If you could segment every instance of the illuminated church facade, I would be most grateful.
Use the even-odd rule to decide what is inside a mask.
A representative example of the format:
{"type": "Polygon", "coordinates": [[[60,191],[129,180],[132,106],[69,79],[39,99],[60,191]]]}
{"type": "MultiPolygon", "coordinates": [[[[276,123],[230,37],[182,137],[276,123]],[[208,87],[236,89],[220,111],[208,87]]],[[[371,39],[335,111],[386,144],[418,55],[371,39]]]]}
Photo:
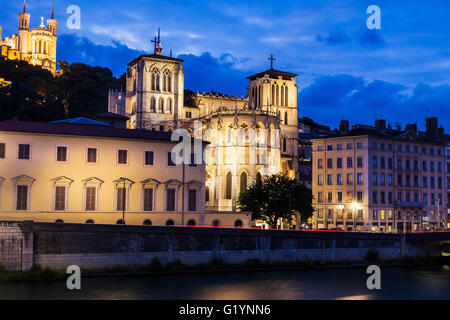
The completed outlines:
{"type": "Polygon", "coordinates": [[[54,74],[56,69],[57,30],[58,26],[58,22],[54,17],[53,9],[52,8],[51,18],[47,20],[44,25],[44,18],[41,16],[41,24],[36,28],[30,30],[30,13],[26,12],[26,5],[24,1],[23,12],[19,13],[19,20],[18,33],[6,38],[2,39],[2,28],[0,25],[0,58],[11,60],[21,60],[26,61],[32,65],[40,66],[44,69],[48,70],[54,74]]]}
{"type": "Polygon", "coordinates": [[[128,64],[126,82],[126,92],[109,91],[109,111],[129,117],[128,128],[164,131],[172,131],[178,128],[184,128],[197,137],[200,131],[201,136],[210,143],[206,152],[206,168],[205,191],[206,208],[213,211],[236,211],[235,203],[240,192],[246,189],[252,182],[261,180],[266,176],[278,173],[284,173],[292,178],[297,177],[298,171],[298,88],[295,74],[274,69],[272,56],[270,69],[248,77],[247,97],[236,97],[214,92],[206,93],[194,93],[184,90],[184,75],[183,60],[163,55],[160,37],[154,39],[154,53],[139,56],[128,64]]]}

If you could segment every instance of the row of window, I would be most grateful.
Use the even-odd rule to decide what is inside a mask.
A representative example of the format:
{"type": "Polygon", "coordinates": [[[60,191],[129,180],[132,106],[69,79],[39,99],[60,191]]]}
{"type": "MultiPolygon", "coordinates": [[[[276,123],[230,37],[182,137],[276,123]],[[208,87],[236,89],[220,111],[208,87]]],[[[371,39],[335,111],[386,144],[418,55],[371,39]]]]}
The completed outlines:
{"type": "MultiPolygon", "coordinates": [[[[420,203],[419,192],[412,192],[402,191],[397,193],[396,201],[401,204],[418,205],[443,205],[443,197],[441,193],[437,194],[437,199],[435,193],[422,193],[422,203],[420,203]],[[427,198],[429,194],[430,198],[427,198]]],[[[371,198],[373,204],[387,204],[394,204],[394,196],[393,192],[377,191],[373,191],[372,194],[372,200],[371,198]]],[[[343,197],[344,193],[341,191],[336,191],[336,199],[333,199],[334,191],[326,191],[326,203],[344,203],[343,197]]],[[[325,203],[324,192],[320,191],[317,194],[317,203],[325,203]]],[[[353,203],[353,192],[349,190],[346,194],[346,199],[347,203],[353,203]]],[[[356,200],[357,202],[362,203],[363,201],[363,192],[358,190],[356,200]]]]}
{"type": "MultiPolygon", "coordinates": [[[[343,203],[343,193],[342,191],[338,191],[337,193],[336,191],[336,197],[337,197],[335,202],[339,203],[343,203]]],[[[317,202],[320,203],[324,203],[324,192],[320,190],[317,194],[317,202]]],[[[363,192],[361,191],[357,191],[356,194],[356,200],[359,204],[363,202],[363,192]]],[[[326,200],[327,203],[333,203],[333,191],[327,191],[326,194],[327,197],[326,200]]],[[[352,203],[354,199],[353,196],[353,192],[348,190],[347,194],[347,198],[346,198],[348,203],[352,203]]]]}
{"type": "MultiPolygon", "coordinates": [[[[408,144],[404,145],[402,144],[397,144],[396,152],[414,153],[417,154],[419,153],[419,145],[414,145],[412,146],[408,144]]],[[[371,149],[375,150],[388,151],[393,151],[393,143],[377,142],[373,141],[371,149]]],[[[442,155],[442,148],[426,147],[422,147],[422,154],[427,155],[427,154],[431,155],[435,155],[435,149],[437,155],[440,156],[442,155]]],[[[347,150],[353,150],[353,142],[349,142],[345,144],[347,150]]],[[[343,150],[343,143],[339,143],[335,145],[335,150],[343,150]]],[[[334,144],[326,144],[326,150],[330,151],[334,150],[334,144]]],[[[363,149],[363,142],[356,142],[356,149],[363,149]]],[[[323,145],[318,145],[317,151],[323,151],[323,145]]]]}
{"type": "MultiPolygon", "coordinates": [[[[332,209],[327,209],[326,211],[323,209],[318,209],[317,212],[317,218],[322,219],[324,218],[324,210],[326,213],[326,218],[330,220],[334,219],[334,210],[332,209]]],[[[336,214],[336,218],[339,220],[344,220],[344,215],[348,219],[353,219],[354,215],[353,211],[347,211],[346,215],[345,215],[343,210],[337,210],[336,214]]],[[[355,212],[355,218],[359,219],[363,219],[363,210],[360,209],[355,212]]]]}
{"type": "Polygon", "coordinates": [[[156,113],[158,109],[158,113],[167,113],[172,114],[172,109],[173,109],[172,105],[172,100],[171,98],[167,98],[167,102],[163,97],[160,97],[158,101],[158,105],[157,105],[155,97],[152,97],[150,101],[150,112],[156,113]]]}
{"type": "MultiPolygon", "coordinates": [[[[420,187],[419,182],[419,176],[417,175],[413,176],[409,175],[397,174],[397,186],[416,187],[420,187]]],[[[372,173],[372,185],[383,185],[393,186],[393,174],[377,173],[372,173]]],[[[443,186],[443,181],[442,177],[437,177],[437,185],[436,182],[436,177],[432,176],[428,178],[427,176],[422,176],[422,188],[428,188],[428,186],[433,189],[437,188],[442,190],[443,186]],[[431,183],[428,185],[428,181],[431,183]]],[[[342,173],[336,173],[336,185],[344,185],[344,179],[342,173]]],[[[353,185],[354,183],[353,173],[346,173],[346,185],[353,185]]],[[[364,185],[363,173],[356,173],[356,185],[364,185]]],[[[317,174],[317,185],[324,185],[324,174],[317,174]]],[[[326,185],[333,185],[333,174],[326,174],[326,185]]]]}
{"type": "MultiPolygon", "coordinates": [[[[356,166],[358,168],[364,168],[363,157],[357,157],[357,161],[356,166]]],[[[336,167],[339,169],[343,168],[343,159],[339,157],[340,158],[336,158],[336,167]]],[[[348,168],[353,168],[353,158],[351,157],[347,157],[346,166],[348,168]]],[[[317,167],[318,169],[322,169],[324,168],[323,159],[318,157],[317,162],[317,167]]],[[[327,169],[333,169],[333,159],[331,158],[327,158],[327,169]]]]}
{"type": "MultiPolygon", "coordinates": [[[[372,159],[372,168],[375,169],[393,169],[393,158],[389,157],[389,158],[373,156],[372,159]]],[[[411,159],[406,158],[406,159],[399,158],[397,161],[397,169],[402,171],[404,167],[406,171],[407,170],[412,170],[419,171],[419,166],[417,158],[413,160],[413,166],[411,166],[411,159]],[[403,161],[404,160],[405,165],[403,168],[403,161]]],[[[428,161],[424,160],[422,163],[422,171],[427,172],[428,170],[428,162],[430,172],[435,172],[435,165],[437,162],[437,172],[442,173],[442,162],[428,161]]],[[[353,157],[346,157],[346,168],[353,168],[353,157]]],[[[357,161],[356,168],[363,168],[364,166],[363,157],[357,157],[357,161]]],[[[333,158],[327,158],[326,161],[327,161],[326,165],[327,169],[333,169],[333,165],[334,163],[333,158]]],[[[339,157],[336,160],[336,168],[341,169],[343,168],[343,158],[339,157]]],[[[317,162],[317,169],[323,169],[324,167],[323,159],[318,157],[317,162]]]]}
{"type": "MultiPolygon", "coordinates": [[[[346,144],[346,149],[348,150],[352,150],[353,148],[353,143],[351,142],[347,143],[346,144]]],[[[361,142],[357,142],[356,145],[356,149],[363,149],[363,143],[361,142]]],[[[332,151],[333,149],[333,145],[331,144],[327,144],[326,146],[326,150],[328,151],[332,151]]],[[[336,144],[336,150],[343,150],[343,144],[336,144]]],[[[324,146],[320,144],[320,145],[317,146],[317,151],[324,151],[324,146]]]]}
{"type": "MultiPolygon", "coordinates": [[[[346,176],[346,185],[353,185],[354,181],[353,173],[348,173],[346,176]]],[[[359,186],[364,184],[363,173],[357,173],[356,176],[356,182],[359,186]]],[[[342,173],[338,173],[337,175],[336,173],[336,184],[338,185],[342,185],[344,184],[343,175],[342,173]]],[[[324,185],[324,175],[322,174],[318,174],[317,177],[317,185],[324,185]]],[[[332,174],[328,174],[326,175],[327,181],[327,185],[333,185],[333,176],[332,174]]]]}
{"type": "MultiPolygon", "coordinates": [[[[437,199],[435,193],[422,193],[422,203],[420,203],[419,192],[397,192],[397,196],[396,201],[401,204],[406,203],[406,204],[423,205],[438,205],[436,204],[442,205],[443,203],[442,201],[443,197],[441,193],[437,194],[437,199]],[[430,201],[429,201],[428,195],[430,195],[430,201]],[[405,195],[405,197],[402,196],[405,195]]],[[[382,204],[388,203],[391,204],[393,203],[393,192],[387,192],[388,197],[386,200],[386,192],[373,191],[372,196],[372,203],[375,204],[381,203],[382,204]],[[377,196],[380,195],[380,198],[377,196]]]]}
{"type": "MultiPolygon", "coordinates": [[[[348,211],[344,214],[343,210],[337,210],[336,214],[333,209],[321,209],[321,208],[317,210],[317,218],[322,219],[333,220],[335,216],[337,220],[343,220],[345,217],[348,221],[354,218],[363,219],[363,210],[357,210],[355,217],[353,211],[348,211]]],[[[417,211],[412,212],[408,211],[404,212],[398,211],[395,217],[395,219],[400,220],[419,220],[421,215],[424,217],[429,217],[432,219],[438,218],[438,213],[432,210],[429,213],[426,211],[421,212],[417,211]]],[[[394,214],[393,210],[372,210],[371,219],[374,220],[393,220],[394,218],[394,214]]]]}
{"type": "MultiPolygon", "coordinates": [[[[31,160],[32,157],[31,152],[31,148],[30,144],[19,144],[18,149],[17,160],[31,160]]],[[[97,164],[99,155],[98,154],[98,148],[90,147],[86,147],[86,163],[97,164]]],[[[68,162],[68,146],[56,146],[56,162],[68,162]]],[[[125,165],[129,164],[129,154],[128,150],[124,149],[118,149],[117,152],[117,164],[121,164],[125,165]]],[[[144,165],[149,166],[155,165],[154,151],[144,151],[144,165]]],[[[0,159],[6,158],[5,143],[0,143],[0,159]]],[[[167,152],[167,166],[176,166],[172,159],[172,152],[167,152]]],[[[191,154],[191,161],[189,166],[194,167],[196,166],[195,154],[191,154]]]]}
{"type": "MultiPolygon", "coordinates": [[[[29,205],[30,201],[31,185],[19,185],[16,186],[16,197],[15,210],[22,211],[30,210],[29,205]]],[[[69,186],[57,185],[54,187],[53,208],[56,211],[63,211],[67,210],[68,192],[69,186]]],[[[84,211],[96,211],[98,202],[99,192],[99,188],[95,186],[88,186],[84,188],[84,211]]],[[[115,211],[121,211],[126,210],[130,191],[128,188],[117,186],[115,194],[115,211]]],[[[154,211],[155,205],[155,188],[144,187],[142,194],[143,211],[154,211]]],[[[176,211],[177,195],[178,189],[167,187],[165,195],[165,210],[170,212],[172,211],[176,211]]],[[[186,191],[187,199],[187,211],[198,211],[198,189],[189,189],[186,191]]]]}

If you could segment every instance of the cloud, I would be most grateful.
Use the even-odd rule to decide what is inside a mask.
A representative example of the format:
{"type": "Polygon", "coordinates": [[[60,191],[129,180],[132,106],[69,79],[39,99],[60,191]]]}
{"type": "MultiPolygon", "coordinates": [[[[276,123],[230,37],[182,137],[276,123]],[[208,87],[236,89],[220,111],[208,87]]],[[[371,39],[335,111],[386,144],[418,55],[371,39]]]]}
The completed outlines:
{"type": "Polygon", "coordinates": [[[184,60],[185,78],[185,88],[200,92],[212,90],[218,92],[240,96],[247,95],[245,91],[249,81],[245,78],[250,75],[238,69],[239,66],[246,63],[248,59],[239,59],[230,54],[224,54],[217,58],[212,56],[209,52],[205,52],[198,56],[191,54],[182,54],[177,57],[184,60]]]}
{"type": "Polygon", "coordinates": [[[371,30],[367,29],[365,29],[357,35],[357,40],[360,45],[364,47],[377,48],[385,47],[387,44],[386,42],[381,35],[381,31],[376,29],[371,30]]]}
{"type": "Polygon", "coordinates": [[[319,42],[325,42],[326,44],[334,46],[352,41],[352,39],[343,32],[333,32],[328,35],[329,36],[324,37],[320,35],[316,35],[316,41],[319,42]]]}
{"type": "Polygon", "coordinates": [[[387,43],[381,35],[380,31],[375,29],[373,30],[366,29],[354,34],[352,37],[348,36],[345,32],[341,31],[332,31],[329,35],[325,36],[318,34],[315,40],[320,43],[324,43],[331,46],[336,46],[347,43],[351,42],[356,41],[360,46],[368,48],[379,48],[386,47],[387,43]]]}
{"type": "Polygon", "coordinates": [[[344,74],[330,76],[322,76],[316,79],[312,84],[301,91],[299,99],[300,107],[300,114],[312,117],[319,122],[336,126],[341,119],[345,118],[354,122],[369,124],[373,121],[375,113],[384,117],[392,123],[400,122],[404,124],[409,123],[423,122],[427,116],[438,115],[442,124],[450,130],[450,114],[445,110],[448,110],[450,98],[450,85],[446,84],[434,86],[422,83],[410,88],[403,85],[379,80],[367,82],[362,78],[344,74]]]}
{"type": "Polygon", "coordinates": [[[95,44],[87,38],[74,35],[65,34],[58,37],[58,41],[57,60],[64,60],[70,63],[77,62],[82,62],[94,66],[98,66],[110,68],[113,73],[116,77],[119,77],[126,71],[127,65],[132,59],[144,53],[143,52],[131,49],[125,45],[115,41],[114,40],[112,46],[95,44]]]}

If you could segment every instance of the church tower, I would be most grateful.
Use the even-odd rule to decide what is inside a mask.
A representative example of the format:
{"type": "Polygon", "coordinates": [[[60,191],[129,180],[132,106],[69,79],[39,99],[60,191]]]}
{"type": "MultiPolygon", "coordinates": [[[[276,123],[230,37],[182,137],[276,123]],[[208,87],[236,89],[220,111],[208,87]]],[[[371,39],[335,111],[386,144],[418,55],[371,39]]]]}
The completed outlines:
{"type": "MultiPolygon", "coordinates": [[[[164,56],[160,33],[158,29],[158,36],[151,41],[154,45],[154,53],[139,56],[128,64],[126,84],[126,108],[124,115],[130,117],[128,127],[133,128],[166,131],[173,131],[178,125],[178,119],[183,107],[184,87],[184,69],[182,65],[183,60],[177,59],[170,56],[164,56]]],[[[115,110],[121,110],[117,106],[111,105],[109,107],[110,111],[115,110]]]]}
{"type": "Polygon", "coordinates": [[[47,19],[47,29],[52,33],[53,37],[57,37],[57,32],[58,22],[55,18],[54,20],[54,9],[52,5],[52,8],[51,19],[47,19]]]}
{"type": "Polygon", "coordinates": [[[30,19],[30,14],[26,12],[26,5],[25,0],[24,1],[23,12],[19,13],[19,19],[18,42],[18,49],[21,55],[26,55],[30,49],[31,44],[30,31],[29,33],[30,19]]]}
{"type": "Polygon", "coordinates": [[[273,63],[276,59],[271,54],[270,59],[270,69],[248,77],[249,81],[249,85],[247,92],[250,107],[262,110],[266,110],[277,114],[279,120],[277,129],[280,129],[280,146],[282,158],[281,167],[282,171],[292,178],[296,178],[298,171],[298,109],[298,87],[296,83],[296,74],[277,70],[273,68],[273,63]]]}

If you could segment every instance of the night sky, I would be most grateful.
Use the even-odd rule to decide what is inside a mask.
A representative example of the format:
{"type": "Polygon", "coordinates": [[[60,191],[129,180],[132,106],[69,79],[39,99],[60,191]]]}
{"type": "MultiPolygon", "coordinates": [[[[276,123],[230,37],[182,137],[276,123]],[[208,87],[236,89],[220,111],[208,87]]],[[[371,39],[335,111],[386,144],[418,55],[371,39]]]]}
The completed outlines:
{"type": "MultiPolygon", "coordinates": [[[[58,59],[108,67],[118,76],[125,72],[127,63],[139,54],[152,52],[151,39],[156,35],[157,27],[161,28],[164,52],[168,56],[171,48],[174,55],[185,60],[185,87],[195,91],[215,91],[236,95],[244,95],[247,84],[246,76],[269,68],[268,55],[275,54],[275,69],[298,73],[300,116],[308,116],[319,122],[335,127],[341,119],[349,119],[352,123],[371,123],[377,118],[385,118],[393,124],[417,123],[423,130],[426,116],[438,116],[442,125],[450,134],[450,21],[448,17],[450,10],[450,1],[446,0],[377,0],[317,1],[313,0],[277,1],[164,1],[142,0],[117,1],[113,0],[55,0],[55,18],[59,20],[58,59]],[[367,7],[374,4],[381,8],[381,30],[370,30],[366,27],[367,7]],[[74,4],[81,8],[81,30],[70,30],[66,25],[67,7],[74,4]]],[[[0,21],[4,37],[17,32],[17,15],[23,5],[20,0],[2,0],[0,4],[0,21]]],[[[38,27],[41,15],[48,19],[51,12],[52,0],[27,0],[27,11],[31,13],[31,27],[38,27]]]]}

